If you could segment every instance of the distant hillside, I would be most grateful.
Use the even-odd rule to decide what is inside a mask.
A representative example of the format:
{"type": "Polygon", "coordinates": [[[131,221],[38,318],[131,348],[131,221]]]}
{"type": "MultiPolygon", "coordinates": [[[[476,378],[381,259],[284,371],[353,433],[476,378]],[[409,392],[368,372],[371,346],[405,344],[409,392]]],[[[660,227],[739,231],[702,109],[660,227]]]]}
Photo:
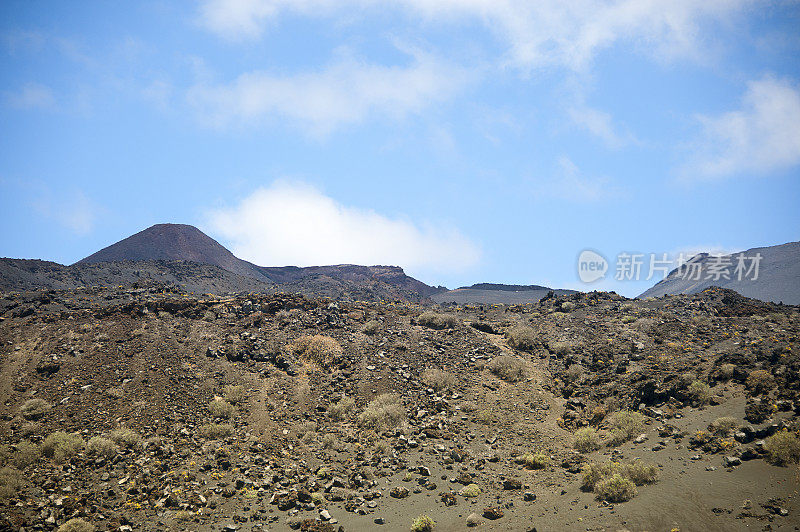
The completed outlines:
{"type": "Polygon", "coordinates": [[[240,259],[220,244],[193,226],[180,224],[158,224],[115,243],[69,266],[41,260],[0,259],[0,290],[67,289],[85,286],[101,286],[122,285],[144,280],[177,285],[186,291],[201,293],[272,292],[276,291],[297,292],[307,295],[353,300],[405,300],[418,302],[426,300],[430,295],[445,291],[445,287],[432,287],[409,276],[399,266],[367,266],[353,265],[262,267],[240,259]]]}
{"type": "Polygon", "coordinates": [[[755,248],[719,258],[703,253],[694,257],[686,264],[674,270],[664,279],[643,293],[639,297],[657,297],[669,294],[691,294],[699,292],[711,286],[718,286],[733,290],[747,297],[772,302],[782,302],[786,304],[800,304],[800,242],[792,242],[783,245],[755,248]],[[757,279],[753,280],[753,275],[743,275],[740,281],[735,271],[741,256],[747,268],[751,266],[750,258],[760,254],[762,258],[759,264],[757,279]],[[729,280],[722,277],[715,279],[714,269],[721,263],[728,264],[729,280]]]}
{"type": "Polygon", "coordinates": [[[138,261],[187,261],[202,264],[210,264],[236,274],[264,281],[270,280],[256,266],[235,256],[226,248],[194,226],[182,224],[157,224],[107,247],[81,260],[77,264],[93,264],[105,262],[138,261]]]}
{"type": "Polygon", "coordinates": [[[510,285],[490,283],[479,283],[471,286],[443,292],[430,296],[434,302],[442,304],[448,303],[465,304],[522,304],[538,302],[552,289],[556,295],[567,295],[577,292],[573,290],[553,289],[538,285],[510,285]]]}

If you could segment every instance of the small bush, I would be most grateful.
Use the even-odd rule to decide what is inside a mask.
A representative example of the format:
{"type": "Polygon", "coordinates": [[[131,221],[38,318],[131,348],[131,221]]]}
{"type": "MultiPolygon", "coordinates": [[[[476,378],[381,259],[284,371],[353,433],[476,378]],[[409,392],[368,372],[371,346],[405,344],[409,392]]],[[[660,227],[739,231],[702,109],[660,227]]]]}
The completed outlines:
{"type": "Polygon", "coordinates": [[[735,372],[736,365],[731,363],[725,363],[720,366],[719,371],[719,375],[724,379],[728,380],[732,378],[735,372]]]}
{"type": "Polygon", "coordinates": [[[782,466],[797,463],[800,459],[800,440],[794,433],[784,430],[767,437],[764,441],[764,448],[767,452],[769,461],[774,464],[782,466]]]}
{"type": "Polygon", "coordinates": [[[207,424],[200,426],[198,431],[203,438],[210,439],[220,439],[228,437],[232,435],[234,431],[233,426],[229,424],[218,424],[214,423],[212,424],[207,424]]]}
{"type": "Polygon", "coordinates": [[[216,396],[208,405],[208,409],[211,416],[215,418],[228,419],[234,415],[236,408],[226,400],[216,396]]]}
{"type": "Polygon", "coordinates": [[[551,352],[557,355],[562,356],[569,355],[572,351],[572,345],[567,342],[550,342],[548,347],[551,352]]]}
{"type": "Polygon", "coordinates": [[[44,416],[47,411],[51,408],[51,405],[46,401],[40,398],[33,398],[24,402],[20,408],[20,413],[25,419],[32,420],[38,419],[44,416]]]}
{"type": "Polygon", "coordinates": [[[482,409],[475,412],[474,419],[475,422],[480,424],[487,425],[494,423],[496,420],[494,413],[489,409],[482,409]]]}
{"type": "Polygon", "coordinates": [[[634,316],[630,315],[626,315],[622,317],[621,322],[624,324],[630,324],[636,322],[637,318],[634,316]]]}
{"type": "Polygon", "coordinates": [[[341,421],[347,419],[353,411],[355,407],[355,400],[348,396],[343,396],[340,400],[330,406],[327,412],[330,418],[335,421],[341,421]]]}
{"type": "Polygon", "coordinates": [[[518,461],[522,463],[526,467],[530,469],[536,469],[534,470],[545,469],[550,463],[550,458],[546,454],[539,452],[535,453],[529,453],[522,456],[518,461]]]}
{"type": "Polygon", "coordinates": [[[640,413],[627,410],[616,412],[609,417],[609,422],[611,426],[611,436],[610,445],[619,445],[636,437],[642,432],[644,425],[644,416],[640,413]]]}
{"type": "Polygon", "coordinates": [[[482,491],[479,485],[475,484],[476,483],[471,483],[460,490],[459,492],[463,497],[468,498],[475,498],[481,495],[482,491]]]}
{"type": "Polygon", "coordinates": [[[507,355],[501,355],[491,360],[487,365],[488,369],[494,374],[502,379],[512,383],[516,382],[524,377],[525,373],[525,369],[524,362],[520,359],[516,357],[507,355]]]}
{"type": "Polygon", "coordinates": [[[45,456],[52,459],[58,463],[62,463],[78,453],[84,447],[84,441],[80,435],[76,433],[71,434],[61,431],[57,431],[47,436],[41,446],[41,453],[45,456]]]}
{"type": "Polygon", "coordinates": [[[454,316],[446,314],[441,314],[430,312],[425,312],[419,316],[418,321],[419,324],[426,327],[439,330],[456,328],[458,324],[458,319],[454,316]]]}
{"type": "Polygon", "coordinates": [[[565,381],[570,383],[575,382],[583,375],[584,369],[580,364],[571,364],[564,374],[565,381]]]}
{"type": "Polygon", "coordinates": [[[89,523],[80,518],[72,518],[58,528],[56,532],[95,532],[95,527],[89,523]]]}
{"type": "Polygon", "coordinates": [[[362,333],[371,336],[376,334],[380,329],[380,322],[376,320],[369,320],[362,328],[362,333]]]}
{"type": "Polygon", "coordinates": [[[431,368],[424,371],[422,375],[422,381],[428,386],[432,388],[437,392],[451,389],[455,384],[455,379],[453,375],[438,368],[431,368]]]}
{"type": "Polygon", "coordinates": [[[567,301],[565,301],[561,303],[560,307],[562,312],[570,312],[576,308],[576,304],[573,302],[567,301]]]}
{"type": "Polygon", "coordinates": [[[87,443],[87,451],[91,454],[108,458],[110,458],[116,455],[118,451],[118,445],[112,440],[99,436],[93,436],[87,443]]]}
{"type": "Polygon", "coordinates": [[[18,469],[22,470],[34,463],[39,459],[40,455],[39,446],[27,441],[22,441],[14,445],[7,445],[0,447],[0,464],[11,464],[18,469]]]}
{"type": "Polygon", "coordinates": [[[623,477],[618,473],[601,480],[595,487],[594,491],[600,498],[609,502],[624,502],[633,498],[636,494],[636,488],[634,482],[629,479],[623,477]]]}
{"type": "Polygon", "coordinates": [[[429,516],[425,515],[421,515],[413,520],[411,527],[411,532],[430,532],[434,529],[435,523],[429,516]]]}
{"type": "Polygon", "coordinates": [[[720,417],[709,424],[708,429],[716,435],[722,437],[727,436],[734,432],[739,426],[738,421],[732,417],[720,417]]]}
{"type": "Polygon", "coordinates": [[[245,388],[241,385],[226,385],[223,390],[223,398],[230,403],[235,404],[239,404],[244,402],[246,398],[246,392],[245,388]]]}
{"type": "Polygon", "coordinates": [[[582,453],[587,453],[596,450],[600,448],[600,440],[598,435],[596,429],[589,427],[577,429],[574,435],[574,448],[582,453]]]}
{"type": "Polygon", "coordinates": [[[304,336],[289,345],[290,350],[297,356],[314,363],[322,367],[326,367],[341,361],[343,354],[343,349],[337,340],[328,336],[318,334],[313,336],[304,336]]]}
{"type": "Polygon", "coordinates": [[[771,374],[765,370],[753,370],[748,376],[746,382],[747,388],[755,395],[757,395],[768,392],[774,385],[774,380],[771,374]]]}
{"type": "Polygon", "coordinates": [[[114,430],[109,434],[109,438],[118,445],[128,448],[135,448],[141,441],[141,436],[136,432],[128,428],[123,427],[114,430]]]}
{"type": "Polygon", "coordinates": [[[15,468],[6,466],[0,469],[0,499],[4,500],[12,498],[18,494],[23,484],[23,474],[15,468]]]}
{"type": "Polygon", "coordinates": [[[687,392],[692,401],[695,406],[702,406],[707,405],[710,401],[712,396],[710,386],[707,384],[699,380],[695,380],[687,387],[687,392]]]}
{"type": "Polygon", "coordinates": [[[478,410],[478,406],[475,402],[471,401],[463,401],[459,406],[462,411],[466,413],[470,413],[474,412],[478,410]]]}
{"type": "Polygon", "coordinates": [[[524,326],[516,326],[506,333],[509,345],[519,350],[528,351],[534,350],[538,345],[536,337],[536,332],[532,327],[524,326]]]}
{"type": "Polygon", "coordinates": [[[630,479],[635,485],[640,486],[647,484],[651,484],[655,482],[658,475],[658,469],[655,465],[642,463],[639,460],[625,465],[622,473],[624,477],[630,479]]]}
{"type": "Polygon", "coordinates": [[[365,427],[371,428],[377,431],[387,430],[396,427],[405,417],[406,411],[400,402],[399,395],[387,393],[379,395],[368,404],[366,408],[359,416],[359,423],[365,427]]]}

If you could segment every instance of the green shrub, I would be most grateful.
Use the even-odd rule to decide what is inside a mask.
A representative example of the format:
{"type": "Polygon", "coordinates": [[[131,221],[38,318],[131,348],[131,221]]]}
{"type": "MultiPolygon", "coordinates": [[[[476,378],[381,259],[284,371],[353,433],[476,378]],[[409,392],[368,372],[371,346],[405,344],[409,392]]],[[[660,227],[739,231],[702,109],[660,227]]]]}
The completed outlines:
{"type": "Polygon", "coordinates": [[[362,332],[367,335],[371,336],[376,334],[380,329],[381,325],[379,321],[375,320],[369,320],[362,328],[362,332]]]}
{"type": "Polygon", "coordinates": [[[518,461],[528,468],[537,470],[546,468],[550,463],[550,457],[540,451],[536,453],[529,453],[521,456],[518,461]]]}
{"type": "Polygon", "coordinates": [[[455,384],[455,377],[449,373],[437,368],[429,368],[422,373],[422,381],[428,386],[432,388],[437,392],[451,389],[455,384]]]}
{"type": "Polygon", "coordinates": [[[72,518],[58,528],[56,532],[95,532],[95,527],[89,523],[80,518],[72,518]]]}
{"type": "Polygon", "coordinates": [[[429,516],[425,515],[421,515],[413,520],[411,527],[411,532],[432,532],[435,525],[435,522],[429,516]]]}
{"type": "Polygon", "coordinates": [[[630,479],[635,485],[640,486],[647,484],[651,484],[656,481],[658,474],[658,469],[655,465],[642,463],[641,461],[636,461],[631,463],[625,464],[622,473],[624,477],[630,479]]]}
{"type": "Polygon", "coordinates": [[[62,463],[78,453],[84,447],[84,441],[80,435],[76,433],[71,434],[61,431],[57,431],[47,436],[41,446],[41,453],[45,456],[52,459],[58,463],[62,463]]]}
{"type": "Polygon", "coordinates": [[[297,356],[314,363],[324,368],[341,361],[343,354],[343,349],[337,340],[328,336],[318,334],[312,336],[306,335],[294,341],[289,347],[292,352],[297,356]]]}
{"type": "Polygon", "coordinates": [[[590,427],[586,427],[577,430],[574,435],[574,448],[582,453],[587,453],[596,450],[600,448],[600,440],[596,429],[590,427]]]}
{"type": "Polygon", "coordinates": [[[459,321],[455,316],[430,312],[425,312],[419,316],[418,321],[419,324],[426,327],[439,330],[457,328],[459,321]]]}
{"type": "Polygon", "coordinates": [[[24,402],[20,408],[20,413],[25,419],[34,420],[41,418],[52,406],[46,401],[40,398],[33,398],[24,402]]]}
{"type": "Polygon", "coordinates": [[[215,418],[228,419],[234,415],[236,408],[226,400],[216,396],[208,405],[208,409],[211,416],[215,418]]]}
{"type": "Polygon", "coordinates": [[[91,454],[108,458],[115,456],[118,452],[118,445],[112,440],[99,436],[93,436],[87,443],[87,451],[91,454]]]}
{"type": "Polygon", "coordinates": [[[594,490],[598,497],[609,502],[624,502],[633,498],[636,494],[636,488],[634,482],[626,478],[615,472],[612,476],[603,479],[595,485],[594,490]]]}
{"type": "Polygon", "coordinates": [[[748,376],[746,382],[747,388],[755,395],[761,394],[770,391],[774,385],[774,380],[771,374],[765,370],[753,370],[748,376]]]}
{"type": "Polygon", "coordinates": [[[329,417],[335,421],[341,421],[347,419],[353,411],[355,407],[355,399],[345,395],[337,402],[332,404],[327,411],[329,417]]]}
{"type": "Polygon", "coordinates": [[[39,446],[27,441],[22,441],[14,445],[5,445],[0,448],[0,464],[11,464],[18,469],[22,470],[34,463],[39,459],[40,455],[39,446]]]}
{"type": "Polygon", "coordinates": [[[764,441],[764,448],[767,453],[769,461],[774,464],[782,466],[797,463],[800,459],[800,440],[794,433],[784,430],[767,437],[764,441]]]}
{"type": "Polygon", "coordinates": [[[611,436],[610,445],[619,445],[634,438],[642,432],[644,425],[644,416],[640,413],[626,410],[616,412],[608,417],[611,428],[611,436]]]}
{"type": "Polygon", "coordinates": [[[23,483],[23,475],[20,471],[13,467],[6,466],[0,469],[0,500],[5,500],[15,497],[19,492],[23,483]]]}
{"type": "Polygon", "coordinates": [[[565,301],[561,303],[560,308],[562,312],[570,312],[576,308],[576,304],[573,302],[567,301],[565,301]]]}
{"type": "Polygon", "coordinates": [[[712,398],[711,390],[709,385],[699,380],[695,380],[687,387],[687,392],[694,405],[701,406],[708,404],[712,398]]]}
{"type": "Polygon", "coordinates": [[[506,335],[509,344],[516,349],[526,351],[533,351],[538,345],[536,337],[536,331],[532,327],[524,326],[516,326],[508,331],[506,335]]]}
{"type": "Polygon", "coordinates": [[[516,382],[524,377],[525,373],[525,369],[524,362],[520,359],[516,357],[507,355],[502,355],[492,359],[487,365],[488,369],[494,374],[502,379],[512,383],[516,382]]]}
{"type": "Polygon", "coordinates": [[[246,392],[245,388],[241,385],[228,385],[223,388],[223,398],[230,403],[235,404],[239,404],[244,402],[246,398],[246,392]]]}
{"type": "Polygon", "coordinates": [[[728,436],[736,430],[739,426],[738,421],[732,417],[720,417],[709,424],[708,429],[717,436],[728,436]]]}
{"type": "Polygon", "coordinates": [[[232,435],[234,431],[233,426],[229,424],[219,424],[213,423],[211,424],[205,424],[200,426],[198,430],[201,436],[207,439],[220,439],[228,437],[232,435]]]}
{"type": "Polygon", "coordinates": [[[141,436],[136,432],[128,428],[122,427],[111,431],[109,438],[118,445],[128,448],[133,448],[141,442],[141,436]]]}
{"type": "Polygon", "coordinates": [[[657,478],[658,470],[656,466],[638,461],[630,463],[610,462],[598,463],[594,462],[586,464],[583,469],[582,488],[597,493],[602,498],[611,502],[622,502],[607,497],[615,497],[617,493],[630,493],[630,490],[625,487],[640,486],[653,483],[657,478]],[[629,486],[625,483],[621,483],[617,478],[611,483],[607,482],[615,477],[619,477],[630,482],[629,486]]]}
{"type": "Polygon", "coordinates": [[[378,396],[369,403],[366,408],[359,416],[359,422],[362,426],[373,429],[377,431],[387,430],[396,427],[405,417],[406,412],[397,394],[386,393],[378,396]]]}

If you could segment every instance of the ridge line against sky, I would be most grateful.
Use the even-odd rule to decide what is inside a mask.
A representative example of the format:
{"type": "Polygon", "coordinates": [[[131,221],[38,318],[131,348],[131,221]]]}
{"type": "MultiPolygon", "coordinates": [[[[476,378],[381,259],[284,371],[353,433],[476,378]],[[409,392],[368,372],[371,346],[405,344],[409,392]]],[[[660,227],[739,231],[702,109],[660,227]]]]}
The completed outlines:
{"type": "MultiPolygon", "coordinates": [[[[194,223],[243,258],[263,265],[350,262],[396,263],[427,283],[457,286],[487,281],[579,288],[574,261],[582,249],[597,249],[610,259],[620,252],[658,253],[684,249],[743,249],[799,239],[800,119],[800,3],[793,1],[634,1],[340,0],[212,0],[193,3],[146,2],[122,6],[89,1],[73,7],[34,2],[7,2],[0,6],[0,118],[4,142],[0,144],[0,206],[5,227],[20,227],[0,237],[0,255],[45,258],[69,263],[156,222],[194,223]]],[[[607,281],[590,286],[635,295],[653,283],[607,281]]]]}

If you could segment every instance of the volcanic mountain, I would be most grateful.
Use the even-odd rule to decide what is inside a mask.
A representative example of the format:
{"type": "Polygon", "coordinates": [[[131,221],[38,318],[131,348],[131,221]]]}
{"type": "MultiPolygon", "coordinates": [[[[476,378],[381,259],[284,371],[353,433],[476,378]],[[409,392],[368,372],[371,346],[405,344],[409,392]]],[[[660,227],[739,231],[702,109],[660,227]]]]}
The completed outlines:
{"type": "Polygon", "coordinates": [[[667,277],[643,293],[639,297],[657,297],[669,294],[692,294],[697,293],[711,286],[717,286],[733,290],[747,297],[777,303],[800,304],[800,242],[791,242],[782,245],[754,248],[741,252],[723,256],[718,256],[702,253],[695,256],[682,266],[673,270],[667,277]],[[740,276],[736,269],[742,260],[744,268],[740,276]],[[760,257],[756,268],[752,261],[756,257],[760,257]],[[721,267],[724,274],[717,275],[721,267]]]}
{"type": "Polygon", "coordinates": [[[77,262],[76,264],[90,264],[127,261],[185,261],[203,264],[210,264],[239,275],[266,281],[270,281],[255,265],[238,258],[226,248],[194,226],[182,224],[156,224],[105,248],[77,262]]]}

